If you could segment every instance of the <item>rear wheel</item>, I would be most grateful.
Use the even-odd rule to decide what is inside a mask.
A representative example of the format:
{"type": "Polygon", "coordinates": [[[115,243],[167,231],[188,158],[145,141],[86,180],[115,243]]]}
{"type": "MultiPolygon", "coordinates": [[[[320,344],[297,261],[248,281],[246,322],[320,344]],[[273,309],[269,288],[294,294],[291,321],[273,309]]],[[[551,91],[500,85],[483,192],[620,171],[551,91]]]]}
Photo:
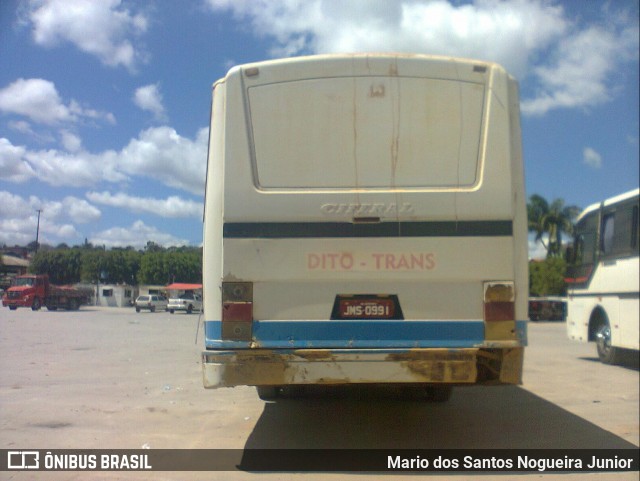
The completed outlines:
{"type": "Polygon", "coordinates": [[[257,392],[260,399],[264,401],[273,401],[277,399],[280,395],[281,390],[280,386],[256,386],[257,392]]]}
{"type": "Polygon", "coordinates": [[[597,329],[596,336],[596,343],[598,355],[601,362],[608,364],[616,364],[620,361],[621,349],[611,346],[611,331],[609,323],[607,321],[597,329]]]}

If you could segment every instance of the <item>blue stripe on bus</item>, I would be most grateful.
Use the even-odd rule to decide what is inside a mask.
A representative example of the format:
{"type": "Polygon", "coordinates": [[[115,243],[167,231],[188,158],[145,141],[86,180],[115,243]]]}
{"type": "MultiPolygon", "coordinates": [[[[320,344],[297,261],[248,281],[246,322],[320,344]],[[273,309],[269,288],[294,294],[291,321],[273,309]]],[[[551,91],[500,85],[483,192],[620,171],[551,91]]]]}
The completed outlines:
{"type": "MultiPolygon", "coordinates": [[[[430,321],[253,321],[253,340],[261,348],[392,348],[436,348],[473,347],[484,343],[484,321],[430,321]]],[[[211,349],[248,348],[249,341],[221,341],[221,321],[205,321],[206,347],[211,349]]],[[[517,338],[524,346],[526,343],[526,321],[518,321],[517,326],[517,338]]]]}

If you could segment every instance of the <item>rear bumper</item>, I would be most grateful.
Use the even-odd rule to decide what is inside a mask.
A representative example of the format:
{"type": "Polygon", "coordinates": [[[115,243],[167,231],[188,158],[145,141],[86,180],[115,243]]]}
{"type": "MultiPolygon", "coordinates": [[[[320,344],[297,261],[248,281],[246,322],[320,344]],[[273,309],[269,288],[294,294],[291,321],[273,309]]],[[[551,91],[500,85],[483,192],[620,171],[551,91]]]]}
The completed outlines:
{"type": "Polygon", "coordinates": [[[249,349],[206,351],[202,353],[204,388],[232,387],[241,385],[278,386],[308,384],[326,384],[379,383],[390,384],[405,383],[496,384],[518,384],[522,383],[523,346],[515,341],[504,341],[500,343],[493,342],[490,347],[464,348],[361,349],[249,349]]]}

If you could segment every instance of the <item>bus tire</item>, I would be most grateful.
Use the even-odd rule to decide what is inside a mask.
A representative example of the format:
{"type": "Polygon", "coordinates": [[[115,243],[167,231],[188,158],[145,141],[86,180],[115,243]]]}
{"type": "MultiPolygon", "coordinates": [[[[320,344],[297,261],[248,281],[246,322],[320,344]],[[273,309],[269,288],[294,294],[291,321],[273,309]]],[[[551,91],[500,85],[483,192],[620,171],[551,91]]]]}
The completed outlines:
{"type": "Polygon", "coordinates": [[[449,401],[453,390],[453,386],[448,384],[444,384],[440,385],[434,385],[425,387],[425,392],[426,400],[429,402],[441,403],[449,401]]]}
{"type": "Polygon", "coordinates": [[[266,401],[275,401],[279,397],[280,391],[280,386],[256,386],[258,396],[261,400],[266,401]]]}
{"type": "Polygon", "coordinates": [[[619,363],[621,355],[621,349],[611,346],[611,331],[609,323],[606,321],[597,328],[596,335],[596,344],[599,360],[606,364],[614,365],[619,363]]]}

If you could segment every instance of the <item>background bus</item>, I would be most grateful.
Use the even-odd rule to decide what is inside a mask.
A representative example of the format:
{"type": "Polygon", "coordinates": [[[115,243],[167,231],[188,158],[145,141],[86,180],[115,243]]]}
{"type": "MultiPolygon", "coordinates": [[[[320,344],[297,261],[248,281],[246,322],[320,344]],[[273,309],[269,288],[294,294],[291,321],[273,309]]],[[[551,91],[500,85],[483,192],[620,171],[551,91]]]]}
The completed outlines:
{"type": "Polygon", "coordinates": [[[568,250],[569,266],[566,281],[568,285],[568,307],[567,324],[568,336],[573,340],[596,342],[598,356],[603,363],[615,364],[621,360],[622,349],[639,350],[639,325],[640,321],[639,302],[639,258],[638,235],[639,213],[639,190],[637,189],[588,207],[577,219],[573,247],[568,250]]]}
{"type": "Polygon", "coordinates": [[[520,383],[526,330],[528,284],[526,198],[524,190],[517,83],[500,66],[485,62],[414,55],[362,55],[302,57],[238,66],[214,84],[206,199],[203,259],[206,349],[203,353],[204,385],[209,388],[254,384],[262,398],[272,398],[293,385],[370,383],[424,386],[430,397],[445,400],[453,384],[520,383]]]}

